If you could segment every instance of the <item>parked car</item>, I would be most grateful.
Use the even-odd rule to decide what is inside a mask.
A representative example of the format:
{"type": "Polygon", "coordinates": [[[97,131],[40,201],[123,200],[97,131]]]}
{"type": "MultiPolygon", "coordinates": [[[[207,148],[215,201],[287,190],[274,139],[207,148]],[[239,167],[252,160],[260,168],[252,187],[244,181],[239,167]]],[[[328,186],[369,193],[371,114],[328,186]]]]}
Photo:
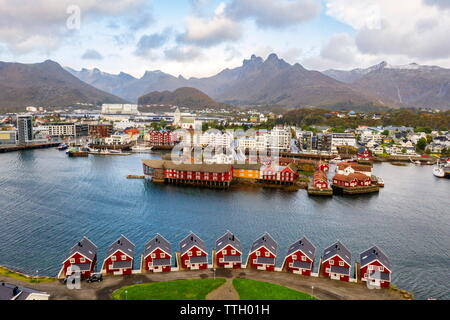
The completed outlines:
{"type": "Polygon", "coordinates": [[[87,280],[88,283],[96,282],[100,282],[104,280],[103,279],[102,273],[93,273],[87,280]]]}

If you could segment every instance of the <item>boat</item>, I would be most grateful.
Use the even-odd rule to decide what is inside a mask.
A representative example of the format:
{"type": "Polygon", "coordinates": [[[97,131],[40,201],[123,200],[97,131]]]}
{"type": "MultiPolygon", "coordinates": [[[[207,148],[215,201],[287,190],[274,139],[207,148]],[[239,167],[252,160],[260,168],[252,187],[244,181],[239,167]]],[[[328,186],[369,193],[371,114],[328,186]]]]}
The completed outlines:
{"type": "Polygon", "coordinates": [[[344,161],[339,157],[337,157],[335,158],[330,160],[329,163],[332,164],[338,164],[344,161]]]}
{"type": "Polygon", "coordinates": [[[138,145],[133,147],[132,146],[131,151],[134,153],[146,153],[150,152],[153,148],[154,147],[142,145],[138,145]]]}
{"type": "Polygon", "coordinates": [[[381,177],[377,177],[377,182],[378,186],[382,187],[382,189],[385,185],[384,181],[381,177]]]}
{"type": "Polygon", "coordinates": [[[69,147],[68,145],[63,143],[64,144],[60,144],[57,148],[59,151],[63,151],[68,149],[69,147]]]}
{"type": "Polygon", "coordinates": [[[89,153],[86,149],[76,147],[74,148],[69,149],[66,153],[69,157],[88,157],[89,153]]]}
{"type": "Polygon", "coordinates": [[[114,150],[102,149],[104,150],[98,149],[90,149],[89,154],[95,155],[110,156],[116,155],[119,156],[127,156],[132,154],[130,153],[123,152],[119,150],[114,150]]]}
{"type": "Polygon", "coordinates": [[[433,175],[439,178],[450,178],[450,163],[447,162],[446,164],[444,163],[438,162],[434,168],[433,169],[433,175]]]}

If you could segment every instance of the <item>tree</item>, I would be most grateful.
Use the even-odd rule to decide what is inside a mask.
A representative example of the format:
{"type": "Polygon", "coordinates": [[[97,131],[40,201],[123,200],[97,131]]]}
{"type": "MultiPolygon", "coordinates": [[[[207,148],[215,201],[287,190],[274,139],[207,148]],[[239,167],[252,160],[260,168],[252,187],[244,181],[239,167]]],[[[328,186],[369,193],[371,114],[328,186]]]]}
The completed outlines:
{"type": "Polygon", "coordinates": [[[426,148],[427,144],[427,140],[425,138],[421,138],[421,140],[420,138],[416,145],[416,149],[417,151],[421,151],[423,152],[426,148]]]}

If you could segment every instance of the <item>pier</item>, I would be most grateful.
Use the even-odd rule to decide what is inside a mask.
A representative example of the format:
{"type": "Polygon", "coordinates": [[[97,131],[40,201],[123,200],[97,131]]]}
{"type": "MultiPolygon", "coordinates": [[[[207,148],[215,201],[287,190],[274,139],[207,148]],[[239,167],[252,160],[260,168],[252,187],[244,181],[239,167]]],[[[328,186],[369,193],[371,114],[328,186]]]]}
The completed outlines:
{"type": "Polygon", "coordinates": [[[40,149],[57,147],[60,143],[46,143],[44,144],[37,144],[21,145],[17,145],[5,147],[0,147],[0,153],[14,152],[19,151],[27,150],[40,149]]]}

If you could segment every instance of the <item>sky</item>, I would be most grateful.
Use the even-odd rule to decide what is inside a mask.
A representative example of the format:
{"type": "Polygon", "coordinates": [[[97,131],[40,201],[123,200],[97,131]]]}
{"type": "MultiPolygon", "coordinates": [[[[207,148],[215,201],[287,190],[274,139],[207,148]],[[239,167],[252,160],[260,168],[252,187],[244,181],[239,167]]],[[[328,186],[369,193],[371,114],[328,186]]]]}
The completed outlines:
{"type": "Polygon", "coordinates": [[[300,63],[306,68],[316,70],[365,68],[384,61],[394,65],[413,63],[450,67],[450,0],[193,0],[0,0],[0,61],[27,63],[41,62],[50,59],[76,70],[98,68],[105,72],[116,74],[124,72],[140,78],[147,70],[158,70],[178,76],[191,77],[204,77],[213,75],[226,68],[238,67],[253,54],[266,58],[271,52],[291,63],[300,63]]]}

